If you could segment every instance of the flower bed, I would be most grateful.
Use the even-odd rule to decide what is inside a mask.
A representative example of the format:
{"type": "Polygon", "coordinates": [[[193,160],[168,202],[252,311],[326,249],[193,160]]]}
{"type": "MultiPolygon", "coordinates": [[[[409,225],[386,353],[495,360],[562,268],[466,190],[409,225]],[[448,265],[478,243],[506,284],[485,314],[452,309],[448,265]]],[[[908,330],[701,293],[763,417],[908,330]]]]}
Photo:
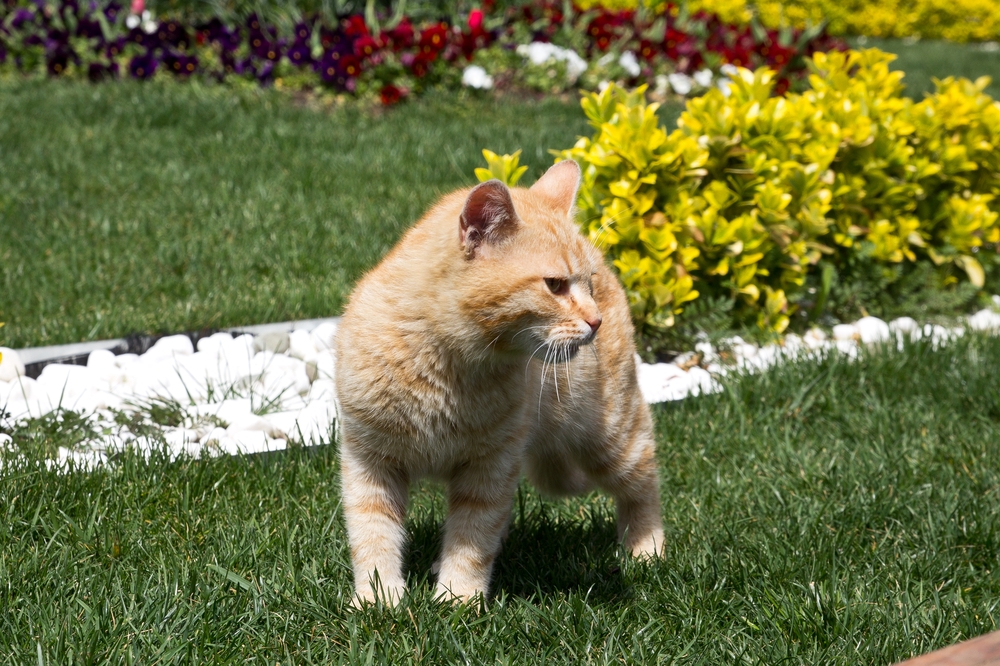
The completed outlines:
{"type": "Polygon", "coordinates": [[[950,298],[954,308],[973,308],[987,283],[1000,275],[1000,171],[995,144],[1000,134],[1000,106],[982,91],[987,81],[943,80],[937,93],[918,103],[901,96],[901,74],[887,69],[892,56],[873,50],[815,55],[810,90],[782,98],[772,97],[777,78],[769,69],[739,70],[728,96],[717,89],[690,101],[672,133],[658,126],[654,105],[647,105],[641,90],[629,93],[615,87],[586,97],[582,105],[597,132],[559,155],[579,161],[585,172],[579,202],[584,232],[612,258],[627,289],[636,325],[652,340],[676,336],[675,326],[693,315],[728,318],[720,328],[756,323],[762,331],[782,332],[795,314],[802,325],[835,315],[842,320],[868,309],[891,316],[891,306],[913,293],[924,302],[950,298]]]}
{"type": "Polygon", "coordinates": [[[433,87],[491,88],[498,85],[550,92],[577,88],[596,89],[614,80],[630,85],[646,82],[660,93],[698,94],[714,84],[723,65],[754,67],[766,65],[779,72],[779,94],[804,73],[804,56],[843,46],[816,31],[757,30],[727,24],[712,14],[687,15],[668,4],[662,17],[634,11],[585,11],[549,1],[491,12],[475,9],[453,21],[414,22],[405,17],[351,15],[331,22],[318,16],[303,16],[283,27],[252,14],[242,23],[227,23],[217,17],[202,22],[153,17],[138,0],[127,10],[114,2],[38,1],[26,4],[0,4],[0,72],[102,79],[124,77],[145,80],[160,76],[197,77],[248,85],[257,84],[367,96],[388,105],[433,87]]]}

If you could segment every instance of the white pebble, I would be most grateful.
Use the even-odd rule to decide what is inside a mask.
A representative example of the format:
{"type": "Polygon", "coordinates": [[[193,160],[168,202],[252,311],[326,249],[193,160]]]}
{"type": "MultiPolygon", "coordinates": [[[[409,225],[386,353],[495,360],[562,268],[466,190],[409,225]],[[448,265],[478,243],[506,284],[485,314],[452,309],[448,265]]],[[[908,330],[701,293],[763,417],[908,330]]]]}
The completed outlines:
{"type": "Polygon", "coordinates": [[[140,358],[139,355],[132,353],[125,353],[115,357],[115,360],[118,367],[124,369],[138,362],[140,358]]]}
{"type": "Polygon", "coordinates": [[[198,339],[197,350],[201,352],[217,354],[224,343],[230,343],[233,338],[230,334],[223,332],[217,332],[210,336],[198,339]]]}
{"type": "Polygon", "coordinates": [[[327,349],[319,352],[316,357],[317,373],[317,381],[320,379],[326,379],[335,380],[336,374],[336,358],[333,351],[327,349]]]}
{"type": "Polygon", "coordinates": [[[289,336],[289,355],[304,361],[315,361],[318,351],[313,335],[309,332],[304,330],[297,330],[291,332],[289,336]]]}
{"type": "Polygon", "coordinates": [[[834,326],[832,330],[832,336],[835,341],[852,341],[857,340],[860,336],[858,328],[855,324],[840,324],[834,326]]]}
{"type": "Polygon", "coordinates": [[[870,316],[861,318],[855,325],[862,344],[874,344],[884,342],[889,340],[891,336],[889,325],[879,318],[870,316]]]}
{"type": "Polygon", "coordinates": [[[807,331],[803,337],[805,344],[811,348],[815,348],[820,346],[827,340],[827,334],[821,329],[817,328],[813,328],[807,331]]]}
{"type": "Polygon", "coordinates": [[[324,322],[315,328],[311,333],[317,350],[334,349],[334,341],[337,331],[337,325],[331,322],[324,322]]]}
{"type": "Polygon", "coordinates": [[[977,331],[995,332],[1000,331],[1000,314],[990,309],[984,309],[969,317],[968,322],[969,327],[977,331]]]}
{"type": "Polygon", "coordinates": [[[188,355],[194,353],[194,346],[190,339],[184,335],[173,335],[164,337],[158,340],[146,353],[142,355],[147,362],[165,359],[169,359],[176,355],[188,355]]]}
{"type": "Polygon", "coordinates": [[[7,347],[0,347],[0,354],[2,354],[2,359],[0,359],[0,381],[9,382],[20,376],[25,376],[25,365],[21,360],[17,352],[7,347]]]}
{"type": "Polygon", "coordinates": [[[102,349],[91,352],[88,357],[87,363],[87,367],[95,370],[102,371],[111,368],[118,369],[118,364],[115,355],[109,350],[102,349]]]}

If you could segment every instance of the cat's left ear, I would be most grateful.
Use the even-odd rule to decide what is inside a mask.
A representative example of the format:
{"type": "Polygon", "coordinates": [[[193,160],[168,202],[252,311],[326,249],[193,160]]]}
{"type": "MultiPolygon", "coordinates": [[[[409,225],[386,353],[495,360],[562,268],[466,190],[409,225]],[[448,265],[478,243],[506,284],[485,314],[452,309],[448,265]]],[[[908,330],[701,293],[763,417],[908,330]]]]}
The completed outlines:
{"type": "Polygon", "coordinates": [[[574,160],[564,160],[549,168],[535,184],[531,186],[530,191],[548,198],[560,208],[570,214],[575,204],[581,178],[581,169],[574,160]]]}
{"type": "Polygon", "coordinates": [[[484,250],[504,239],[516,229],[517,218],[510,192],[507,186],[499,180],[494,179],[480,184],[472,189],[464,205],[460,220],[460,239],[467,257],[471,258],[482,254],[484,250]]]}

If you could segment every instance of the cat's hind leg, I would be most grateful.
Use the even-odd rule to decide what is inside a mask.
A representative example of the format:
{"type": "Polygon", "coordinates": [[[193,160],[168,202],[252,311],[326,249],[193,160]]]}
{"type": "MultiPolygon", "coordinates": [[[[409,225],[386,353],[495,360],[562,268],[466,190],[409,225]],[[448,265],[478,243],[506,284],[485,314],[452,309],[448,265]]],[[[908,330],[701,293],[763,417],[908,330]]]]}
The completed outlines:
{"type": "Polygon", "coordinates": [[[398,603],[405,592],[405,581],[402,570],[403,552],[406,542],[405,520],[408,490],[408,480],[402,472],[380,466],[371,465],[356,455],[346,440],[341,446],[341,465],[343,508],[349,539],[354,576],[356,601],[375,602],[378,598],[391,605],[398,603]]]}

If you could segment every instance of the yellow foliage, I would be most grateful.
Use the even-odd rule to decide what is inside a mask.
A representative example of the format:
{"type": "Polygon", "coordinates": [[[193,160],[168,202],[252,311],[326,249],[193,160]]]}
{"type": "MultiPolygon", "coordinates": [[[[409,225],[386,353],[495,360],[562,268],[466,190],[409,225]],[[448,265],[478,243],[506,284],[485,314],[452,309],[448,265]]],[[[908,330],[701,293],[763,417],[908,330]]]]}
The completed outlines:
{"type": "Polygon", "coordinates": [[[690,101],[671,133],[657,123],[657,105],[645,103],[644,88],[629,92],[613,86],[583,98],[582,106],[596,134],[557,154],[559,159],[575,159],[584,171],[578,203],[583,232],[611,257],[621,276],[637,325],[663,329],[701,294],[731,297],[766,330],[783,331],[808,273],[825,257],[831,262],[870,261],[888,265],[931,259],[951,282],[963,275],[980,288],[997,255],[1000,233],[997,204],[1000,186],[1000,106],[982,92],[988,82],[947,79],[938,83],[938,92],[918,104],[901,95],[901,73],[888,71],[893,55],[873,49],[814,55],[809,91],[773,98],[774,73],[767,69],[739,70],[727,97],[717,89],[690,101]],[[981,257],[995,257],[985,268],[981,257]]]}
{"type": "Polygon", "coordinates": [[[512,156],[507,154],[500,156],[485,148],[482,152],[489,168],[475,168],[475,175],[480,182],[485,182],[493,179],[497,179],[509,186],[514,186],[527,170],[527,166],[519,166],[519,158],[521,150],[516,151],[512,156]]]}
{"type": "MultiPolygon", "coordinates": [[[[1000,3],[995,0],[690,0],[686,3],[690,12],[702,10],[718,14],[726,23],[747,24],[755,14],[765,26],[776,28],[787,26],[801,28],[826,22],[832,35],[862,35],[874,37],[918,37],[930,39],[943,39],[960,42],[993,40],[1000,37],[1000,3]]],[[[663,10],[667,0],[584,0],[577,4],[583,9],[602,7],[611,11],[636,10],[641,3],[651,10],[663,10]]]]}

